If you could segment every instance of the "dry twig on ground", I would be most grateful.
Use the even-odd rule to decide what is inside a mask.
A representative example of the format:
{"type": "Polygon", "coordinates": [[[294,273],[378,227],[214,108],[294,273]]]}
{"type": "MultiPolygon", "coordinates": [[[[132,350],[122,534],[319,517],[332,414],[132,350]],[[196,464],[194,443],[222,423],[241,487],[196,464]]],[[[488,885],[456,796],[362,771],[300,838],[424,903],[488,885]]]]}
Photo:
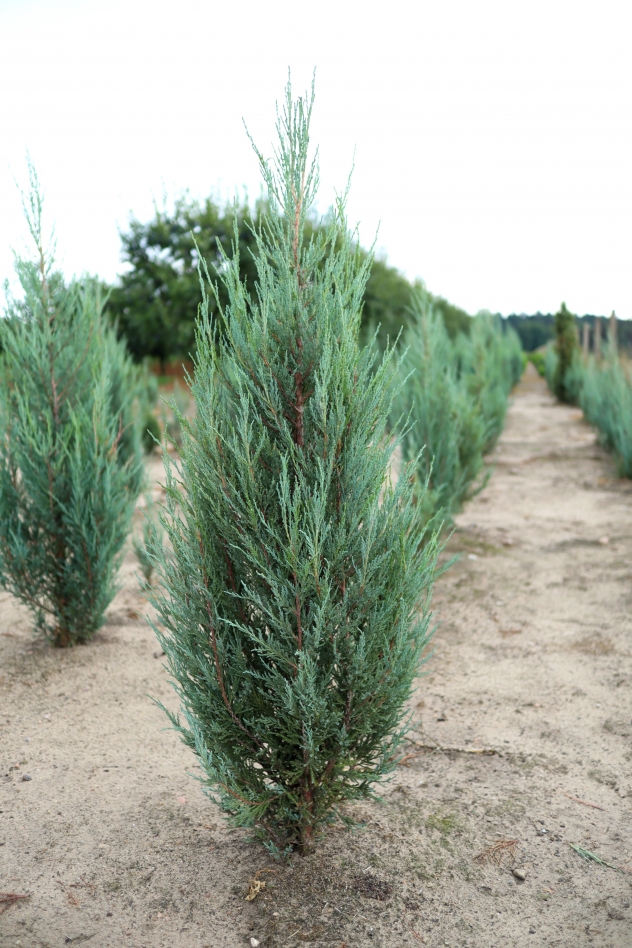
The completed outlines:
{"type": "MultiPolygon", "coordinates": [[[[437,743],[429,744],[408,737],[408,742],[422,749],[430,752],[437,751],[448,753],[452,753],[497,756],[503,756],[500,751],[493,748],[474,748],[454,746],[444,746],[437,743]]],[[[406,755],[404,760],[411,756],[416,755],[406,755]]]]}
{"type": "Polygon", "coordinates": [[[74,893],[70,891],[70,887],[66,885],[59,880],[57,880],[57,883],[61,888],[65,894],[69,902],[75,907],[80,908],[82,903],[79,901],[74,893]]]}
{"type": "Polygon", "coordinates": [[[574,802],[593,808],[601,810],[605,810],[605,808],[599,805],[585,801],[579,798],[576,798],[565,792],[564,791],[564,796],[565,796],[574,802]]]}
{"type": "Polygon", "coordinates": [[[20,900],[24,900],[30,898],[30,894],[18,894],[14,893],[0,892],[0,915],[6,911],[14,904],[20,900]]]}
{"type": "Polygon", "coordinates": [[[499,840],[473,858],[475,862],[482,864],[492,863],[498,866],[502,864],[503,858],[507,855],[514,861],[516,855],[515,848],[518,842],[517,838],[512,840],[499,840]]]}

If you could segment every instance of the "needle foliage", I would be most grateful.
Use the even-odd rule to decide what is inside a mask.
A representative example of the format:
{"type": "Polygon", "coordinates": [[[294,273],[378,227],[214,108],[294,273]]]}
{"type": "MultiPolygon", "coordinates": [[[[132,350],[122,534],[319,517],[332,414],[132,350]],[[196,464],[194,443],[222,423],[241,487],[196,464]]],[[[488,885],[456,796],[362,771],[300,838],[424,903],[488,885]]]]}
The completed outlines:
{"type": "Polygon", "coordinates": [[[250,294],[241,280],[236,241],[232,258],[223,256],[217,272],[227,298],[221,335],[205,300],[198,325],[195,376],[191,389],[198,409],[194,418],[181,417],[182,443],[178,467],[166,457],[167,502],[161,519],[169,542],[151,547],[160,582],[150,592],[161,622],[155,625],[181,705],[181,715],[167,712],[176,731],[197,756],[206,793],[221,806],[235,825],[253,828],[273,852],[308,849],[320,826],[344,814],[343,804],[370,796],[374,784],[394,769],[396,752],[405,730],[404,706],[429,635],[429,599],[435,573],[436,541],[427,541],[413,504],[410,470],[392,487],[388,474],[394,445],[386,430],[394,365],[391,352],[375,369],[370,351],[358,346],[362,299],[370,264],[347,227],[342,198],[325,224],[306,240],[304,225],[318,187],[317,159],[307,156],[313,96],[294,100],[288,83],[284,105],[277,117],[278,145],[270,163],[256,150],[267,189],[269,211],[255,232],[256,289],[250,294]]]}
{"type": "Polygon", "coordinates": [[[553,391],[560,402],[571,404],[576,403],[576,393],[574,385],[569,377],[572,372],[574,363],[579,355],[579,348],[576,318],[567,308],[563,302],[555,318],[555,349],[556,359],[552,381],[553,391]]]}
{"type": "Polygon", "coordinates": [[[511,391],[521,378],[526,363],[519,337],[511,327],[502,324],[500,317],[482,311],[472,321],[469,336],[461,334],[457,337],[456,344],[459,373],[465,380],[470,396],[484,420],[486,431],[484,450],[485,455],[493,449],[502,432],[511,391]]]}
{"type": "Polygon", "coordinates": [[[415,461],[415,482],[419,516],[428,523],[438,516],[448,522],[472,492],[483,467],[483,450],[486,438],[486,424],[475,400],[471,398],[465,378],[459,376],[455,346],[448,334],[441,316],[434,310],[431,300],[423,289],[418,289],[413,299],[411,326],[404,333],[402,344],[406,352],[399,369],[401,383],[393,403],[392,418],[395,424],[400,417],[408,420],[402,439],[402,454],[407,461],[415,461]]]}
{"type": "Polygon", "coordinates": [[[35,261],[16,258],[16,269],[23,292],[20,301],[9,297],[6,317],[0,322],[0,583],[34,611],[37,628],[56,646],[64,647],[88,641],[102,624],[105,611],[114,594],[116,571],[142,477],[140,433],[133,406],[139,377],[123,347],[103,321],[98,285],[88,278],[67,285],[42,244],[42,203],[35,175],[31,167],[31,191],[25,205],[29,227],[38,252],[35,261]]]}
{"type": "Polygon", "coordinates": [[[601,361],[592,356],[584,362],[578,359],[577,372],[581,374],[578,389],[578,400],[586,418],[599,429],[602,442],[614,453],[621,475],[627,477],[632,477],[632,373],[629,361],[619,355],[613,345],[609,344],[604,347],[604,357],[601,361]]]}
{"type": "MultiPolygon", "coordinates": [[[[600,355],[583,356],[578,347],[574,349],[571,363],[563,374],[564,399],[568,404],[580,405],[586,419],[598,429],[602,444],[613,452],[621,476],[632,477],[632,372],[629,360],[619,353],[612,343],[608,342],[602,348],[600,355]]],[[[546,377],[549,388],[553,394],[558,395],[558,386],[561,376],[560,361],[556,347],[550,345],[546,352],[546,377]]]]}
{"type": "Polygon", "coordinates": [[[396,427],[398,419],[407,419],[402,438],[402,453],[405,461],[414,463],[416,500],[422,521],[449,523],[465,501],[485,484],[484,455],[492,449],[502,430],[510,391],[521,376],[524,364],[521,346],[516,333],[505,329],[490,314],[481,314],[471,320],[468,333],[458,333],[453,340],[446,330],[443,319],[422,286],[414,293],[410,325],[401,338],[404,356],[399,368],[400,386],[393,403],[392,422],[396,427]]]}

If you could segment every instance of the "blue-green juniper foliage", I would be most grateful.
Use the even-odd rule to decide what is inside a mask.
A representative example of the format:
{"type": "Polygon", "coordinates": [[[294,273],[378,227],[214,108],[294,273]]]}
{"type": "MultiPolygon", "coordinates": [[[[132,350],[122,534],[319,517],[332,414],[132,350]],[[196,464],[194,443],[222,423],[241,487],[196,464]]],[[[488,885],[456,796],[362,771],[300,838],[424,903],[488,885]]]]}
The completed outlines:
{"type": "Polygon", "coordinates": [[[403,460],[415,463],[416,497],[419,515],[424,522],[449,524],[464,502],[484,486],[487,476],[483,456],[493,448],[502,430],[510,391],[520,378],[524,366],[519,338],[513,330],[501,328],[500,321],[483,313],[471,319],[468,334],[458,332],[454,339],[450,337],[430,295],[420,285],[413,295],[410,324],[403,334],[401,344],[404,355],[399,367],[400,384],[391,411],[393,425],[401,418],[411,418],[402,435],[403,460]]]}
{"type": "Polygon", "coordinates": [[[327,223],[306,242],[304,223],[318,186],[317,160],[308,160],[308,136],[313,97],[292,101],[290,86],[278,120],[279,145],[270,164],[257,152],[268,193],[270,212],[256,232],[257,287],[251,295],[239,278],[239,260],[224,258],[218,272],[228,296],[222,335],[203,304],[198,330],[193,392],[198,410],[194,419],[181,418],[182,444],[179,464],[166,461],[167,502],[162,519],[169,543],[153,549],[159,580],[150,593],[160,618],[155,626],[181,703],[182,717],[169,713],[173,726],[198,757],[206,792],[228,813],[234,825],[252,827],[272,851],[307,850],[319,826],[338,816],[346,819],[342,804],[370,796],[372,785],[392,771],[406,724],[403,710],[429,634],[429,600],[435,569],[437,543],[425,537],[413,504],[410,468],[392,487],[388,467],[396,444],[386,431],[394,366],[389,355],[375,368],[369,351],[358,346],[362,296],[370,264],[347,229],[342,198],[327,223]]]}
{"type": "MultiPolygon", "coordinates": [[[[583,357],[578,346],[574,351],[572,360],[564,375],[564,384],[567,401],[580,406],[587,420],[598,428],[601,442],[613,452],[621,476],[632,478],[632,373],[628,359],[620,356],[612,341],[602,346],[600,356],[583,357]]],[[[551,344],[546,351],[547,382],[551,391],[556,395],[556,381],[559,377],[559,358],[556,347],[551,344]]]]}
{"type": "Polygon", "coordinates": [[[15,259],[24,298],[9,298],[6,317],[0,320],[0,584],[33,610],[38,627],[54,645],[63,647],[88,641],[99,628],[116,589],[115,576],[142,477],[141,435],[134,404],[139,373],[102,317],[98,288],[89,278],[66,285],[42,242],[42,202],[34,171],[31,166],[31,192],[25,204],[28,223],[37,248],[37,260],[15,259]]]}

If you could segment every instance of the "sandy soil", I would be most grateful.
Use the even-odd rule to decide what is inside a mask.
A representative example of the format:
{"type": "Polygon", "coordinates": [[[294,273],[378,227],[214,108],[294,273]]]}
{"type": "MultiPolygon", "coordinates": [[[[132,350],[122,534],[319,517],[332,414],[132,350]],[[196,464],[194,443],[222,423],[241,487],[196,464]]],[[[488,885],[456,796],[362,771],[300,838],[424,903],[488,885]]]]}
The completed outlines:
{"type": "Polygon", "coordinates": [[[436,651],[414,697],[415,743],[380,802],[355,809],[363,824],[356,832],[331,831],[312,855],[278,866],[240,832],[228,830],[190,776],[194,759],[165,727],[165,718],[147,696],[173,701],[151,632],[135,613],[145,609],[133,577],[135,562],[129,554],[108,624],[92,645],[62,653],[34,642],[28,614],[4,593],[0,597],[0,891],[30,895],[0,915],[0,945],[24,947],[90,943],[90,948],[186,948],[247,946],[254,937],[266,948],[392,946],[632,946],[632,873],[582,859],[569,844],[579,845],[613,866],[632,868],[632,660],[632,484],[622,482],[577,410],[555,405],[532,371],[516,391],[489,485],[461,514],[449,548],[463,554],[436,587],[436,651]],[[244,898],[257,871],[267,887],[250,903],[244,898]],[[500,842],[507,843],[480,860],[475,857],[500,842]],[[511,873],[523,869],[524,882],[511,873]]]}

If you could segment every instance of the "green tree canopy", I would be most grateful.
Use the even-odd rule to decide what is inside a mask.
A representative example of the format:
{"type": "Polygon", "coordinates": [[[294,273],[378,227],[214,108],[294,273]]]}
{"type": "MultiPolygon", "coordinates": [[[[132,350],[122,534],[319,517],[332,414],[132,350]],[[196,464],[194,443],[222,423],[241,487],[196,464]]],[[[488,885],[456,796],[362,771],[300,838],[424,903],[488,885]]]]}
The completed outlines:
{"type": "MultiPolygon", "coordinates": [[[[148,356],[157,358],[163,363],[171,356],[186,356],[193,349],[195,321],[201,296],[198,268],[201,255],[212,273],[215,265],[221,265],[221,252],[229,254],[236,233],[241,276],[253,286],[255,268],[252,253],[255,243],[251,228],[258,220],[261,210],[258,204],[253,214],[246,202],[222,207],[211,199],[200,203],[183,194],[176,202],[172,211],[156,209],[155,217],[145,224],[132,216],[128,231],[121,233],[123,258],[129,267],[111,291],[108,307],[111,317],[117,322],[119,335],[124,337],[133,356],[138,359],[148,356]]],[[[220,291],[220,303],[225,294],[220,291]]]]}

